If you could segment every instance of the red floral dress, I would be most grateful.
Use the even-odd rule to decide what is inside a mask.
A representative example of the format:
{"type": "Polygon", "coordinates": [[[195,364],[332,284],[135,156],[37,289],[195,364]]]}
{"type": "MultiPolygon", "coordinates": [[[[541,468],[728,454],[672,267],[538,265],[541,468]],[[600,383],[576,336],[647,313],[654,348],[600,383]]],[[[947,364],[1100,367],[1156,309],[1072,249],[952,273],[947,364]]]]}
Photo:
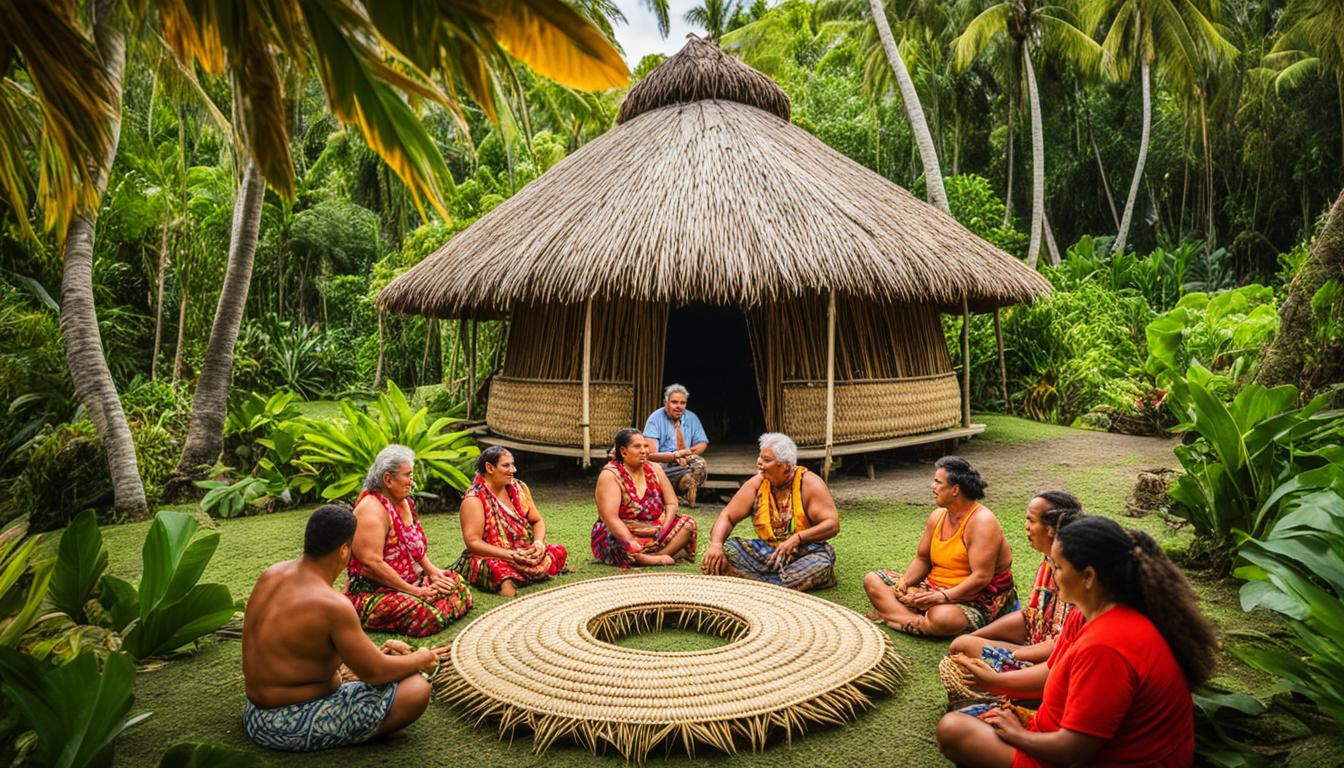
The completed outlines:
{"type": "MultiPolygon", "coordinates": [[[[506,488],[510,506],[506,506],[486,485],[483,478],[478,474],[474,483],[464,496],[479,498],[484,510],[484,524],[482,539],[490,545],[508,549],[532,549],[534,545],[533,529],[528,520],[528,511],[534,507],[529,489],[520,481],[514,480],[506,488]]],[[[567,552],[564,546],[549,544],[544,559],[534,567],[523,568],[506,559],[476,555],[464,550],[453,570],[460,574],[475,588],[490,592],[498,592],[504,580],[512,580],[518,586],[545,581],[565,570],[567,552]]]]}
{"type": "MultiPolygon", "coordinates": [[[[619,518],[626,522],[633,537],[646,550],[660,550],[678,533],[689,526],[692,534],[685,551],[691,558],[696,554],[697,522],[689,515],[676,515],[660,525],[665,506],[655,470],[649,462],[644,464],[646,487],[642,496],[638,493],[632,477],[621,460],[617,459],[609,462],[603,469],[616,475],[622,491],[622,499],[619,509],[619,518]]],[[[599,517],[591,530],[591,546],[594,557],[604,563],[629,569],[631,562],[630,551],[613,535],[599,517]]]]}
{"type": "MultiPolygon", "coordinates": [[[[451,571],[444,572],[456,585],[447,595],[440,593],[434,600],[428,600],[382,585],[365,575],[365,565],[352,556],[348,565],[348,581],[345,593],[354,606],[365,628],[416,637],[422,637],[438,633],[453,621],[464,615],[473,606],[470,588],[460,575],[451,571]]],[[[411,499],[406,500],[412,519],[408,525],[387,498],[378,492],[365,490],[359,497],[372,496],[380,502],[389,516],[390,524],[383,549],[383,561],[407,582],[419,586],[428,586],[430,579],[419,571],[417,564],[427,553],[427,540],[411,499]]]]}

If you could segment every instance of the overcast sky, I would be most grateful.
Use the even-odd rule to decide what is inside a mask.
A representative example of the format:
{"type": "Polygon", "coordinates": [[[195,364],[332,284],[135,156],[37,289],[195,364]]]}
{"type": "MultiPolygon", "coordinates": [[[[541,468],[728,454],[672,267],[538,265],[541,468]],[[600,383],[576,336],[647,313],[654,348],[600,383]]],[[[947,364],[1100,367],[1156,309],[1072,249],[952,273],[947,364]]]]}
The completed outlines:
{"type": "Polygon", "coordinates": [[[683,46],[687,32],[703,34],[703,30],[694,29],[685,23],[682,18],[688,10],[701,4],[698,0],[669,0],[671,29],[668,37],[662,38],[659,34],[656,17],[641,0],[617,0],[616,4],[626,17],[628,23],[615,25],[616,38],[624,50],[627,63],[632,70],[645,55],[653,53],[673,54],[683,46]]]}

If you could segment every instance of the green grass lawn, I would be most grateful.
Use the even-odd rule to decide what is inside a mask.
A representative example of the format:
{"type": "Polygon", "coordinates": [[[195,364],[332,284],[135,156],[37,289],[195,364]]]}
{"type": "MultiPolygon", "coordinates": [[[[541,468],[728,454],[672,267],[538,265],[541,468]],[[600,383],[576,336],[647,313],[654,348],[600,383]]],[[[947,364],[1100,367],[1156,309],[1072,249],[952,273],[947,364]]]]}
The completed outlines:
{"type": "MultiPolygon", "coordinates": [[[[458,721],[452,708],[434,702],[422,720],[401,734],[336,753],[292,755],[265,752],[250,745],[239,724],[245,698],[238,641],[212,640],[136,678],[136,710],[156,713],[117,741],[117,765],[152,765],[171,744],[189,740],[217,742],[254,752],[268,765],[324,766],[334,759],[344,763],[410,766],[489,764],[516,766],[566,766],[594,763],[593,755],[573,745],[559,744],[541,757],[530,754],[530,737],[521,736],[511,744],[498,741],[492,728],[476,728],[458,721]]],[[[767,766],[944,765],[933,741],[934,727],[946,704],[936,668],[947,641],[911,638],[891,632],[892,642],[914,672],[901,690],[844,727],[817,727],[787,749],[781,742],[762,754],[743,753],[731,758],[707,749],[692,759],[674,752],[666,764],[767,766]]],[[[1087,452],[1056,468],[1036,447],[1080,432],[997,416],[994,441],[974,441],[964,453],[973,460],[1021,456],[1022,471],[992,478],[988,503],[998,514],[1016,555],[1015,574],[1019,591],[1026,594],[1040,557],[1028,548],[1023,529],[1023,509],[1031,494],[1045,483],[1073,489],[1094,512],[1111,513],[1119,508],[1140,459],[1123,453],[1087,452]]],[[[841,504],[842,530],[835,540],[839,585],[818,595],[859,612],[869,608],[862,587],[863,573],[877,567],[904,567],[912,555],[931,506],[921,495],[899,498],[857,498],[841,504]]],[[[272,515],[219,522],[222,542],[203,579],[225,583],[237,598],[246,596],[259,573],[272,562],[298,556],[309,507],[272,515]]],[[[596,514],[590,501],[576,500],[572,489],[552,492],[570,501],[547,503],[548,481],[530,483],[548,525],[549,540],[569,547],[572,572],[553,580],[556,585],[613,574],[616,570],[592,562],[587,535],[596,514]]],[[[111,554],[110,573],[131,580],[139,577],[139,550],[148,524],[136,523],[103,529],[111,554]]],[[[1224,628],[1250,628],[1256,624],[1238,609],[1233,585],[1197,582],[1206,612],[1224,628]]],[[[449,565],[462,549],[455,515],[435,515],[424,520],[434,561],[449,565]]],[[[622,640],[635,647],[687,651],[719,643],[688,631],[666,631],[622,640]]],[[[1240,689],[1263,694],[1274,684],[1231,662],[1221,679],[1240,689]]],[[[447,644],[470,619],[505,602],[497,596],[479,593],[469,617],[424,643],[447,644]]],[[[1189,539],[1153,517],[1136,523],[1176,547],[1189,539]]],[[[716,509],[695,510],[704,547],[716,509]]],[[[595,759],[612,767],[625,762],[616,754],[595,759]]],[[[851,478],[847,499],[865,482],[851,478]]],[[[675,570],[692,571],[696,566],[680,564],[675,570]]],[[[1304,759],[1301,764],[1337,764],[1304,759]]],[[[922,472],[918,465],[904,471],[922,472]]]]}

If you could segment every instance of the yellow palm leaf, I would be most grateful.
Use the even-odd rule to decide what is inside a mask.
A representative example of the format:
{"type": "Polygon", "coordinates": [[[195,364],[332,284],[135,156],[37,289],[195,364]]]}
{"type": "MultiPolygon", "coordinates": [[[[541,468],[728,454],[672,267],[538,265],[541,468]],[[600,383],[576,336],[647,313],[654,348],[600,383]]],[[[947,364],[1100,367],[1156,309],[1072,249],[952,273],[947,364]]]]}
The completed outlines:
{"type": "MultiPolygon", "coordinates": [[[[35,99],[24,104],[13,89],[27,90],[15,80],[7,90],[11,102],[7,133],[12,136],[24,119],[14,110],[37,107],[40,117],[39,136],[7,151],[38,150],[37,194],[47,229],[61,229],[77,211],[96,208],[98,200],[88,160],[105,156],[113,139],[109,120],[118,114],[119,95],[112,93],[102,72],[101,57],[76,19],[74,0],[33,3],[0,0],[0,61],[12,64],[15,52],[21,53],[35,99]]],[[[1,179],[8,199],[26,201],[14,209],[20,220],[26,216],[28,182],[18,183],[29,168],[16,157],[10,157],[1,179]]],[[[31,233],[26,220],[20,226],[31,233]]]]}
{"type": "Polygon", "coordinates": [[[582,90],[600,90],[625,85],[629,79],[629,71],[622,58],[602,32],[560,0],[447,0],[447,4],[491,19],[494,38],[511,54],[540,74],[562,84],[582,90]]]}

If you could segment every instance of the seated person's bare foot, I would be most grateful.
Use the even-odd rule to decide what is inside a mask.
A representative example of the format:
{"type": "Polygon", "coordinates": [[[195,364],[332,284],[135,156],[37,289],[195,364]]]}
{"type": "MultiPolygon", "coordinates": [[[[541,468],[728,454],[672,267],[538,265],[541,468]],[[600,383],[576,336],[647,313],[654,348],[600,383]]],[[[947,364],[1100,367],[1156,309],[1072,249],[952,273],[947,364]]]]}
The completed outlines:
{"type": "Polygon", "coordinates": [[[517,593],[517,586],[513,580],[504,580],[500,587],[499,594],[504,597],[514,597],[517,593]]]}
{"type": "Polygon", "coordinates": [[[644,566],[669,566],[675,564],[675,560],[672,556],[661,554],[652,554],[638,553],[631,556],[636,564],[644,566]]]}

